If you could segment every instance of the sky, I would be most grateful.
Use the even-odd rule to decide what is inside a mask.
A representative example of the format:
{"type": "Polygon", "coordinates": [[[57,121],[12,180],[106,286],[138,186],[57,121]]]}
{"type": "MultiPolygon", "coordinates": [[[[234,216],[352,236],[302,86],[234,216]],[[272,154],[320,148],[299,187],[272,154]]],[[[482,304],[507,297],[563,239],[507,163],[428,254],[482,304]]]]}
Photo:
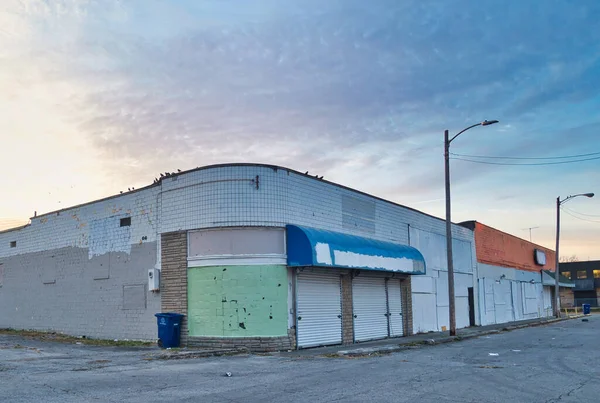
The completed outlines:
{"type": "Polygon", "coordinates": [[[484,119],[501,121],[491,126],[473,128],[452,142],[451,153],[512,159],[458,157],[487,163],[451,159],[453,222],[475,220],[520,237],[532,240],[554,250],[557,197],[596,191],[599,197],[572,199],[561,214],[561,256],[575,255],[581,260],[600,259],[600,163],[599,154],[572,159],[548,158],[600,153],[600,3],[596,0],[532,0],[528,1],[472,0],[261,0],[145,1],[105,0],[1,0],[0,5],[0,171],[0,229],[26,223],[36,210],[39,214],[115,194],[124,189],[151,184],[157,173],[218,163],[249,162],[274,164],[322,175],[329,180],[444,218],[443,132],[448,129],[451,135],[484,119]],[[547,165],[495,165],[488,162],[507,164],[570,163],[547,165]]]}

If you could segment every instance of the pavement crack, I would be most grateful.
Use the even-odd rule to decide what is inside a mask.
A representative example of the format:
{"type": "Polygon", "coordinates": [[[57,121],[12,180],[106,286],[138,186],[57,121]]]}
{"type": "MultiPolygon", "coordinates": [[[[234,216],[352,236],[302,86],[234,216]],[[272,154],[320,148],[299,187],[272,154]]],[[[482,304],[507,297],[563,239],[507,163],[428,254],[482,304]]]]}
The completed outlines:
{"type": "Polygon", "coordinates": [[[557,398],[550,399],[545,402],[546,403],[552,403],[560,401],[565,397],[570,397],[573,393],[578,391],[584,387],[592,378],[589,378],[584,381],[579,383],[574,387],[567,392],[565,393],[560,394],[557,398]]]}

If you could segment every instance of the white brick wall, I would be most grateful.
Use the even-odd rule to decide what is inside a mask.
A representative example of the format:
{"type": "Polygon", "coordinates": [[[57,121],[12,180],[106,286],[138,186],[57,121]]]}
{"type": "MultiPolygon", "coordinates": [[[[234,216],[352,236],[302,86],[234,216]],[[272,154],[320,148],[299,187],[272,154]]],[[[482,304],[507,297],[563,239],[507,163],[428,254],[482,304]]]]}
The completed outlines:
{"type": "MultiPolygon", "coordinates": [[[[147,269],[154,265],[160,266],[160,232],[229,226],[283,226],[289,223],[343,232],[409,245],[409,227],[444,236],[445,221],[370,196],[285,169],[253,165],[231,165],[210,167],[165,178],[157,185],[115,197],[34,218],[26,228],[0,233],[0,261],[3,265],[4,284],[0,291],[0,327],[52,328],[76,334],[103,337],[155,338],[155,321],[152,315],[160,309],[159,296],[147,293],[147,310],[123,310],[123,285],[147,284],[147,269]],[[373,210],[374,221],[369,213],[353,227],[355,217],[343,211],[343,198],[351,205],[373,210]],[[131,217],[131,227],[121,228],[118,223],[122,217],[131,217]],[[101,276],[106,264],[110,266],[108,280],[93,280],[101,276]],[[56,283],[44,284],[54,276],[56,270],[56,283]],[[10,241],[17,241],[17,248],[10,248],[10,241]],[[65,256],[57,264],[57,253],[65,256]]],[[[460,226],[453,226],[453,238],[473,243],[473,232],[460,226]]],[[[471,258],[475,267],[474,250],[471,258]]]]}

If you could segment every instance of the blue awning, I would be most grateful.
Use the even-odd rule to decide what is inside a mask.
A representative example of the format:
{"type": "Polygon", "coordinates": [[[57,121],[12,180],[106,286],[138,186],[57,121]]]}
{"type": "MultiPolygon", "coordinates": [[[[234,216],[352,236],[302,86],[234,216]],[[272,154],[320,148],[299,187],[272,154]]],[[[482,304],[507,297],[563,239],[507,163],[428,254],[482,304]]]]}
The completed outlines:
{"type": "Polygon", "coordinates": [[[288,266],[299,267],[311,266],[324,267],[352,268],[368,270],[385,271],[413,274],[425,274],[426,270],[424,256],[414,247],[329,231],[293,225],[287,225],[287,254],[288,266]]]}

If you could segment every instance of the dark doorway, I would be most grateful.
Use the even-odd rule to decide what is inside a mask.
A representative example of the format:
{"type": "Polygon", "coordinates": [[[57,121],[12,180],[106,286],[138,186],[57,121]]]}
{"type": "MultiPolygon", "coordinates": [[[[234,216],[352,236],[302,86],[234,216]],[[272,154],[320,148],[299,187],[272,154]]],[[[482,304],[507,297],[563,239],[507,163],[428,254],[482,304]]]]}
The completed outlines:
{"type": "Polygon", "coordinates": [[[475,326],[475,313],[474,298],[474,294],[473,287],[469,287],[468,290],[468,294],[469,314],[469,325],[471,326],[475,326]]]}

